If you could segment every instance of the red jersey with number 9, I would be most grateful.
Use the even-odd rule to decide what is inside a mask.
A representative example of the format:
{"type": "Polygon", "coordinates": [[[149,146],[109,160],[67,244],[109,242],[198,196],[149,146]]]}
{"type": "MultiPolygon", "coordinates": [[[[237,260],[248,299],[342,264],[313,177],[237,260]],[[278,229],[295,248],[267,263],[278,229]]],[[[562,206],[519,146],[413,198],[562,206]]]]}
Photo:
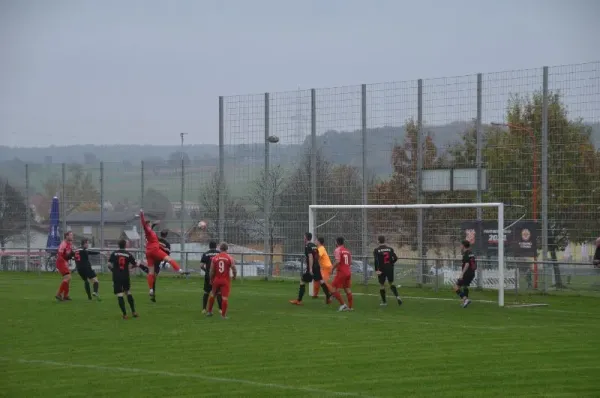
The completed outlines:
{"type": "Polygon", "coordinates": [[[226,253],[220,253],[213,257],[212,262],[213,267],[214,265],[214,280],[221,280],[230,281],[230,271],[233,264],[233,258],[226,253]]]}
{"type": "Polygon", "coordinates": [[[334,252],[335,259],[338,264],[337,268],[339,273],[350,274],[351,272],[352,257],[350,251],[343,246],[338,246],[334,252]]]}

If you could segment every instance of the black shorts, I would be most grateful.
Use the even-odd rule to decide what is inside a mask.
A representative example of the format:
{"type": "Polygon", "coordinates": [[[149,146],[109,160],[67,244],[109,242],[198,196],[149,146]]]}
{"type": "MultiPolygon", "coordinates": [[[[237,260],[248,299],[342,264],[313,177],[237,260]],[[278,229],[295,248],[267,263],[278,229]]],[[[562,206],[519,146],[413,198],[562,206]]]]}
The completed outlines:
{"type": "Polygon", "coordinates": [[[161,262],[155,263],[154,267],[154,271],[155,275],[158,275],[160,273],[162,261],[161,262]]]}
{"type": "Polygon", "coordinates": [[[130,290],[131,286],[130,279],[129,277],[116,277],[118,278],[113,278],[113,290],[115,295],[121,293],[126,293],[130,290]]]}
{"type": "Polygon", "coordinates": [[[320,266],[317,264],[318,265],[313,265],[313,280],[319,282],[323,279],[320,266]]]}
{"type": "Polygon", "coordinates": [[[378,277],[379,284],[383,285],[386,281],[387,280],[389,284],[393,283],[394,279],[394,267],[392,266],[384,266],[379,269],[381,273],[378,277]]]}
{"type": "Polygon", "coordinates": [[[97,276],[95,272],[92,268],[91,266],[87,267],[79,267],[78,266],[77,271],[83,281],[90,279],[96,278],[97,276]]]}
{"type": "Polygon", "coordinates": [[[302,275],[301,280],[301,281],[305,283],[309,283],[313,281],[313,275],[310,274],[312,273],[306,272],[302,275]]]}
{"type": "Polygon", "coordinates": [[[456,285],[460,287],[467,287],[471,284],[475,277],[475,272],[473,271],[466,271],[463,278],[457,280],[456,285]]]}

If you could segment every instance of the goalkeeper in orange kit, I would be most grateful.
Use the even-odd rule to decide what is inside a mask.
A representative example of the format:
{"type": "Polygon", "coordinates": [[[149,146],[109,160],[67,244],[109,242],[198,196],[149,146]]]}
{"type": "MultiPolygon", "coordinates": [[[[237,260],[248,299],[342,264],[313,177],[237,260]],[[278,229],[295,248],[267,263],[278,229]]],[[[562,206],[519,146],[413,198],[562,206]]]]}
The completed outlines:
{"type": "MultiPolygon", "coordinates": [[[[326,284],[331,292],[331,286],[328,282],[330,278],[331,274],[332,266],[331,260],[324,245],[325,241],[323,237],[318,237],[317,241],[318,259],[320,267],[322,279],[326,284]]],[[[320,287],[320,281],[315,280],[313,283],[313,297],[314,299],[318,298],[320,287]]]]}

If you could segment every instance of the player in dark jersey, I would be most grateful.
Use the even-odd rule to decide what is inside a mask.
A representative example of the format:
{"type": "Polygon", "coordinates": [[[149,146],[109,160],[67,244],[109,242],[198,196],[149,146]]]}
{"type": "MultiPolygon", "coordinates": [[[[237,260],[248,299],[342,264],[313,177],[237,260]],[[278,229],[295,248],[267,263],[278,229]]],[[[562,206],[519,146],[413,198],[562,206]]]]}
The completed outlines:
{"type": "Polygon", "coordinates": [[[468,296],[469,294],[469,287],[475,277],[475,273],[477,266],[475,256],[472,252],[470,246],[470,242],[467,240],[463,240],[461,248],[462,253],[461,270],[461,275],[454,286],[455,293],[462,299],[462,307],[466,308],[471,302],[468,296]]]}
{"type": "MultiPolygon", "coordinates": [[[[140,269],[147,274],[151,274],[155,276],[152,280],[152,287],[150,290],[150,297],[151,301],[156,302],[156,281],[161,269],[165,267],[167,263],[163,260],[154,262],[153,269],[149,266],[141,265],[140,269]]],[[[160,232],[160,236],[158,239],[160,247],[166,254],[170,256],[170,252],[171,246],[167,240],[168,234],[168,230],[165,229],[160,232]]],[[[158,224],[154,223],[151,227],[153,230],[158,224]]]]}
{"type": "Polygon", "coordinates": [[[318,259],[319,255],[317,246],[312,241],[312,233],[306,232],[304,235],[305,251],[306,267],[306,271],[301,277],[299,289],[298,298],[290,301],[291,304],[298,305],[302,305],[302,300],[305,293],[306,283],[310,283],[314,280],[319,282],[322,289],[326,296],[326,302],[328,305],[331,301],[331,294],[325,280],[323,279],[318,259]]]}
{"type": "Polygon", "coordinates": [[[117,297],[119,306],[122,312],[123,319],[128,319],[125,304],[124,297],[125,293],[134,318],[138,317],[135,307],[134,300],[130,290],[131,289],[130,274],[130,266],[134,267],[138,266],[137,262],[131,253],[126,250],[126,241],[121,239],[118,243],[119,249],[110,254],[108,266],[112,272],[113,286],[114,293],[117,297]]]}
{"type": "Polygon", "coordinates": [[[99,251],[88,250],[89,240],[86,238],[81,241],[81,247],[75,250],[73,255],[76,265],[76,270],[84,282],[84,287],[89,300],[92,300],[92,293],[90,287],[90,280],[93,284],[93,296],[100,302],[100,297],[98,293],[99,283],[97,276],[91,265],[89,257],[91,255],[100,255],[99,251]]]}
{"type": "MultiPolygon", "coordinates": [[[[212,262],[213,258],[221,252],[217,248],[217,242],[213,241],[209,241],[209,250],[202,255],[201,260],[201,268],[204,272],[204,287],[203,304],[203,308],[202,312],[204,315],[207,311],[207,306],[210,294],[212,290],[212,286],[210,278],[210,269],[212,262]]],[[[216,298],[218,303],[219,309],[222,309],[222,296],[219,290],[216,298]]]]}
{"type": "Polygon", "coordinates": [[[397,287],[393,284],[394,280],[394,265],[398,259],[397,255],[395,254],[394,249],[386,245],[384,236],[379,236],[378,239],[379,245],[373,252],[376,274],[378,275],[378,279],[380,286],[381,306],[386,306],[387,304],[385,288],[385,284],[386,280],[399,305],[401,305],[402,301],[398,294],[397,287]]]}

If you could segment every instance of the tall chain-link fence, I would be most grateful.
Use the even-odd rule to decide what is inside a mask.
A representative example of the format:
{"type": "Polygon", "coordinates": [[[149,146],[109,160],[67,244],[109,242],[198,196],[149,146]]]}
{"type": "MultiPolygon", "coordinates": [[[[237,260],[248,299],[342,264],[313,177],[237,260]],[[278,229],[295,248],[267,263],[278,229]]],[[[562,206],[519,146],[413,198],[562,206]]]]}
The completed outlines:
{"type": "MultiPolygon", "coordinates": [[[[160,156],[145,157],[141,164],[130,161],[80,164],[16,164],[2,187],[3,218],[0,228],[4,269],[43,267],[52,197],[59,198],[61,231],[72,230],[78,239],[88,238],[94,247],[112,248],[119,239],[127,239],[133,249],[144,249],[137,213],[142,206],[152,219],[161,220],[159,230],[167,230],[175,255],[187,269],[200,270],[199,258],[210,240],[230,242],[246,276],[296,277],[303,264],[303,234],[308,230],[308,205],[317,204],[333,205],[503,202],[506,207],[506,266],[515,279],[514,288],[550,291],[596,291],[600,271],[592,265],[600,224],[600,62],[433,79],[224,97],[219,98],[219,144],[192,151],[184,145],[160,156]]],[[[470,240],[484,270],[496,267],[496,213],[486,210],[457,209],[318,211],[316,232],[332,255],[336,236],[344,236],[356,259],[353,269],[364,282],[373,276],[372,250],[381,234],[400,256],[396,270],[403,283],[442,287],[457,264],[462,239],[470,240]]],[[[486,288],[483,276],[478,285],[486,288]]]]}

